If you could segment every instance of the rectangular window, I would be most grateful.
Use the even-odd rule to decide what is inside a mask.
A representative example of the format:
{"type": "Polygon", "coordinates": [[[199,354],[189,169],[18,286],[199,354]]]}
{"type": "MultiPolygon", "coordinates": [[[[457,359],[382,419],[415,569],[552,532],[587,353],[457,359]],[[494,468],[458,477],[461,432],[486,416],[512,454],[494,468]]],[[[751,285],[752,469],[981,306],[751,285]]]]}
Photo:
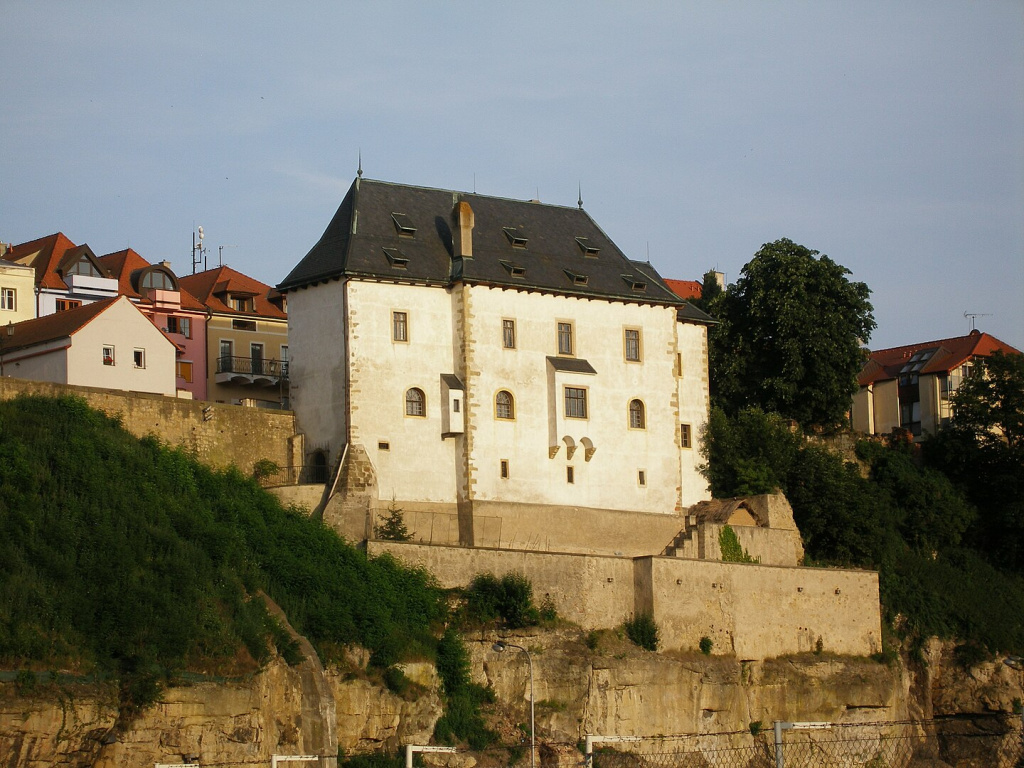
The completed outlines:
{"type": "Polygon", "coordinates": [[[250,358],[251,370],[253,375],[262,375],[264,371],[264,345],[261,343],[250,343],[250,358]]]}
{"type": "Polygon", "coordinates": [[[574,355],[573,334],[573,325],[569,322],[558,322],[557,327],[557,334],[558,354],[563,355],[574,355]]]}
{"type": "Polygon", "coordinates": [[[145,350],[136,348],[133,352],[133,362],[135,368],[145,368],[145,350]]]}
{"type": "Polygon", "coordinates": [[[231,297],[230,304],[231,308],[240,312],[253,312],[253,299],[250,297],[231,297]]]}
{"type": "Polygon", "coordinates": [[[675,358],[676,361],[675,366],[675,375],[680,378],[683,374],[683,358],[681,353],[676,353],[675,358]]]}
{"type": "Polygon", "coordinates": [[[237,330],[250,331],[254,332],[258,329],[256,321],[248,320],[232,319],[232,329],[237,330]]]}
{"type": "Polygon", "coordinates": [[[10,288],[2,288],[0,291],[0,310],[7,310],[16,311],[16,289],[10,288]]]}
{"type": "Polygon", "coordinates": [[[564,390],[565,406],[565,416],[569,418],[587,419],[587,390],[583,388],[565,386],[564,390]]]}
{"type": "Polygon", "coordinates": [[[62,299],[56,299],[56,311],[61,312],[80,307],[82,302],[78,300],[62,299]]]}
{"type": "Polygon", "coordinates": [[[393,341],[398,342],[408,342],[408,316],[406,312],[402,311],[392,311],[392,321],[393,341]]]}
{"type": "Polygon", "coordinates": [[[574,466],[567,466],[566,469],[567,470],[566,479],[568,484],[574,484],[574,466]]]}
{"type": "Polygon", "coordinates": [[[680,444],[682,448],[688,449],[692,448],[691,425],[689,424],[680,424],[680,444]]]}
{"type": "Polygon", "coordinates": [[[459,399],[455,399],[451,402],[453,402],[453,412],[455,413],[459,413],[461,405],[460,404],[461,401],[459,399]]]}
{"type": "Polygon", "coordinates": [[[641,488],[646,486],[646,475],[645,470],[638,470],[638,484],[641,488]]]}
{"type": "Polygon", "coordinates": [[[390,443],[387,441],[378,441],[378,449],[381,451],[390,451],[390,443]]]}
{"type": "Polygon", "coordinates": [[[111,345],[104,345],[102,348],[102,360],[104,365],[112,366],[115,365],[115,348],[111,345]]]}
{"type": "Polygon", "coordinates": [[[184,361],[176,361],[176,374],[178,378],[182,379],[187,383],[192,383],[193,379],[193,366],[192,362],[184,361]]]}
{"type": "Polygon", "coordinates": [[[516,346],[516,329],[515,320],[511,319],[503,319],[502,323],[503,339],[503,347],[506,349],[514,349],[516,346]]]}
{"type": "Polygon", "coordinates": [[[500,475],[501,479],[508,479],[510,475],[509,472],[509,461],[506,459],[500,459],[500,475]]]}
{"type": "Polygon", "coordinates": [[[169,316],[167,319],[167,329],[168,333],[181,334],[187,338],[191,338],[191,319],[185,317],[169,316]]]}
{"type": "Polygon", "coordinates": [[[624,353],[626,361],[635,362],[640,362],[641,358],[641,342],[639,329],[625,329],[624,334],[624,353]]]}

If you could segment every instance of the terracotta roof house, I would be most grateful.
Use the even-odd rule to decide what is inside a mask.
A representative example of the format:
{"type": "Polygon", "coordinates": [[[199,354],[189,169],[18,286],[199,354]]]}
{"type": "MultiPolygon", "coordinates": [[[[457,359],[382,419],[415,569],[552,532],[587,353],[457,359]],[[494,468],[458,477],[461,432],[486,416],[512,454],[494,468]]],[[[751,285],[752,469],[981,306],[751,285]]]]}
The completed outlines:
{"type": "Polygon", "coordinates": [[[129,298],[172,342],[177,349],[176,368],[176,386],[179,394],[201,400],[207,400],[206,326],[207,312],[203,304],[180,285],[180,281],[166,261],[153,265],[131,248],[101,256],[98,260],[101,265],[117,283],[118,294],[129,298]]]}
{"type": "Polygon", "coordinates": [[[0,331],[0,374],[16,378],[175,396],[175,346],[128,298],[121,296],[97,301],[79,307],[10,325],[0,331]]]}
{"type": "MultiPolygon", "coordinates": [[[[557,512],[568,506],[605,521],[609,510],[638,513],[661,521],[708,495],[695,443],[708,414],[706,332],[711,319],[674,293],[650,263],[630,259],[579,205],[564,206],[359,178],[355,179],[323,234],[277,288],[288,296],[292,405],[305,438],[306,464],[336,466],[347,456],[347,478],[363,477],[370,511],[397,501],[415,522],[420,536],[465,546],[505,546],[509,540],[545,540],[549,545],[615,552],[622,544],[557,512]]],[[[368,529],[365,519],[354,516],[338,523],[345,535],[359,540],[368,529]]]]}
{"type": "Polygon", "coordinates": [[[29,242],[13,245],[3,255],[3,260],[32,267],[35,271],[36,303],[35,316],[40,317],[80,306],[84,304],[117,295],[117,280],[112,278],[88,245],[76,245],[62,233],[58,232],[29,242]]]}
{"type": "Polygon", "coordinates": [[[182,288],[197,299],[207,313],[206,351],[207,369],[207,399],[219,402],[274,408],[288,407],[288,318],[284,296],[270,286],[227,266],[221,266],[178,279],[182,288]]]}
{"type": "Polygon", "coordinates": [[[688,300],[700,298],[702,291],[702,283],[699,281],[671,279],[666,278],[664,282],[675,294],[681,298],[688,300]]]}
{"type": "Polygon", "coordinates": [[[989,356],[997,351],[1020,355],[1019,350],[986,333],[975,330],[968,335],[872,351],[858,377],[859,391],[855,394],[851,411],[852,426],[855,430],[871,434],[887,434],[895,428],[907,428],[918,439],[934,433],[953,417],[951,396],[970,372],[976,358],[989,356]]]}

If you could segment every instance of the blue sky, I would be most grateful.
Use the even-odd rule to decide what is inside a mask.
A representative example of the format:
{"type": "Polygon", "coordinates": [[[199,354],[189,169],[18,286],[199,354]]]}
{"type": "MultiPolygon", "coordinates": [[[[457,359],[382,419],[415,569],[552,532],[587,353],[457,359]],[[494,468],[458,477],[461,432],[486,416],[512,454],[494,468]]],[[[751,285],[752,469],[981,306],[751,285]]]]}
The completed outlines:
{"type": "Polygon", "coordinates": [[[827,254],[872,288],[878,328],[869,344],[876,348],[963,334],[971,328],[963,313],[978,313],[977,326],[1024,350],[1024,4],[1017,0],[964,2],[362,3],[65,3],[0,1],[0,241],[18,243],[58,231],[102,254],[130,246],[152,262],[168,259],[179,274],[191,273],[192,231],[204,226],[210,266],[223,261],[270,284],[278,283],[319,238],[354,177],[360,150],[366,177],[575,206],[580,185],[586,210],[631,258],[649,259],[665,277],[696,279],[715,266],[733,282],[762,243],[785,237],[827,254]]]}

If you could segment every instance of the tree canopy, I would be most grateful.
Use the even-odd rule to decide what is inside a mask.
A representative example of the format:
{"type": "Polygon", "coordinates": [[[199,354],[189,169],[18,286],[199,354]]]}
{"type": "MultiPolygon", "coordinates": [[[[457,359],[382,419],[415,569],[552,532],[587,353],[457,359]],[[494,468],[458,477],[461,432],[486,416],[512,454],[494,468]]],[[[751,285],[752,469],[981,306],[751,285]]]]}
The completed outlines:
{"type": "Polygon", "coordinates": [[[876,326],[866,284],[848,280],[849,270],[827,257],[785,238],[763,246],[742,269],[740,279],[714,300],[721,325],[712,332],[710,353],[712,398],[729,414],[747,407],[758,407],[798,422],[802,427],[833,427],[842,423],[857,386],[856,377],[863,363],[862,345],[876,326]]]}

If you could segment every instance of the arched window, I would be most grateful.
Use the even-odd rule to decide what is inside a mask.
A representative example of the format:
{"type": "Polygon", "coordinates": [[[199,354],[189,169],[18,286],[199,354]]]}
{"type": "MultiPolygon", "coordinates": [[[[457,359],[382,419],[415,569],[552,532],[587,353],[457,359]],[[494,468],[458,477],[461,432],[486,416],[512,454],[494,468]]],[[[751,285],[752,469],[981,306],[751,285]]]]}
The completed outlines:
{"type": "Polygon", "coordinates": [[[514,398],[510,392],[502,390],[497,393],[495,399],[495,416],[499,419],[511,420],[515,418],[514,398]]]}
{"type": "Polygon", "coordinates": [[[643,402],[638,399],[630,400],[629,407],[629,427],[632,429],[645,429],[645,410],[643,402]]]}
{"type": "Polygon", "coordinates": [[[161,270],[153,270],[143,276],[142,287],[146,289],[153,289],[173,291],[177,289],[171,277],[165,272],[161,270]]]}
{"type": "Polygon", "coordinates": [[[412,388],[406,391],[405,400],[405,411],[407,416],[414,416],[421,417],[425,416],[425,397],[423,391],[417,388],[412,388]]]}

